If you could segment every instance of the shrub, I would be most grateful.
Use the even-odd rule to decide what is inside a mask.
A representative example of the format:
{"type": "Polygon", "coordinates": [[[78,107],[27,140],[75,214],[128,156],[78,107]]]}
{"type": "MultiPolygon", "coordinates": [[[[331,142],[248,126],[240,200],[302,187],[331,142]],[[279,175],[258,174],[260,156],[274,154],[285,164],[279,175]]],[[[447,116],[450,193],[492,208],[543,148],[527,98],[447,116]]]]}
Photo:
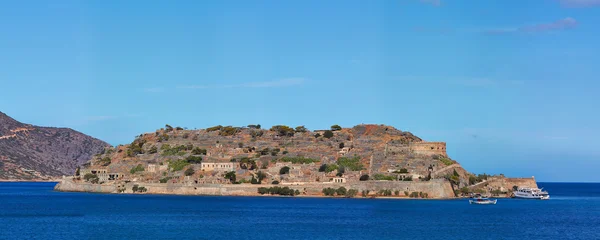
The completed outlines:
{"type": "Polygon", "coordinates": [[[331,131],[337,131],[342,130],[342,127],[336,124],[337,125],[332,125],[331,127],[331,131]]]}
{"type": "Polygon", "coordinates": [[[316,138],[322,137],[321,136],[321,134],[319,133],[317,133],[313,136],[316,138]]]}
{"type": "Polygon", "coordinates": [[[325,172],[327,168],[327,164],[323,164],[319,167],[318,171],[321,172],[325,172]]]}
{"type": "Polygon", "coordinates": [[[277,185],[278,183],[279,185],[279,181],[275,180],[274,181],[273,180],[271,184],[277,185]]]}
{"type": "Polygon", "coordinates": [[[294,164],[308,164],[312,163],[319,162],[319,160],[310,158],[300,157],[287,157],[287,156],[279,159],[280,162],[290,162],[294,164]]]}
{"type": "Polygon", "coordinates": [[[281,153],[284,155],[285,155],[289,152],[286,150],[285,150],[281,153]]]}
{"type": "Polygon", "coordinates": [[[185,170],[184,174],[186,175],[184,176],[192,176],[195,172],[193,168],[191,167],[189,167],[189,168],[185,170]]]}
{"type": "Polygon", "coordinates": [[[351,158],[343,157],[342,157],[337,160],[337,164],[340,166],[342,166],[351,170],[352,171],[357,171],[364,170],[364,168],[362,164],[360,162],[360,157],[356,156],[351,158]]]}
{"type": "Polygon", "coordinates": [[[395,196],[399,196],[400,191],[399,190],[395,190],[394,193],[395,196]]]}
{"type": "Polygon", "coordinates": [[[153,146],[149,149],[148,153],[150,154],[154,154],[158,152],[158,150],[156,146],[153,146]]]}
{"type": "Polygon", "coordinates": [[[243,142],[239,142],[238,145],[239,148],[243,148],[244,146],[243,142]]]}
{"type": "Polygon", "coordinates": [[[264,133],[263,130],[254,130],[250,131],[250,134],[252,138],[260,137],[263,136],[264,133]]]}
{"type": "Polygon", "coordinates": [[[136,165],[138,166],[133,167],[130,171],[131,174],[136,174],[134,173],[139,172],[144,171],[144,167],[140,164],[136,165]]]}
{"type": "Polygon", "coordinates": [[[261,171],[258,171],[256,175],[256,176],[258,179],[258,181],[259,183],[263,181],[262,180],[266,178],[266,174],[261,171]]]}
{"type": "Polygon", "coordinates": [[[167,141],[169,140],[169,136],[166,134],[161,134],[160,136],[159,134],[157,141],[160,142],[167,141]]]}
{"type": "Polygon", "coordinates": [[[202,162],[203,158],[201,156],[197,156],[191,155],[185,158],[186,162],[190,163],[191,164],[198,164],[202,162]]]}
{"type": "Polygon", "coordinates": [[[231,172],[227,172],[224,177],[227,179],[229,179],[232,183],[235,182],[236,182],[236,175],[235,171],[229,171],[231,172]]]}
{"type": "Polygon", "coordinates": [[[345,167],[341,166],[343,167],[339,167],[337,172],[336,176],[340,177],[343,176],[344,172],[345,174],[345,167]]]}
{"type": "Polygon", "coordinates": [[[333,132],[329,130],[326,130],[323,135],[323,137],[328,138],[328,139],[334,136],[333,132]]]}
{"type": "Polygon", "coordinates": [[[324,188],[322,191],[322,193],[326,196],[334,196],[336,192],[336,189],[330,188],[324,188]]]}
{"type": "Polygon", "coordinates": [[[348,198],[355,197],[357,195],[358,191],[359,190],[354,189],[350,189],[346,192],[345,197],[350,197],[348,198]]]}
{"type": "Polygon", "coordinates": [[[173,130],[173,127],[168,124],[165,125],[165,129],[168,133],[169,132],[173,130]]]}
{"type": "MultiPolygon", "coordinates": [[[[178,146],[170,148],[163,150],[162,154],[160,155],[164,156],[179,155],[181,155],[180,156],[185,154],[185,153],[181,151],[184,151],[188,148],[184,145],[178,145],[178,146]]],[[[162,150],[162,147],[161,148],[162,150]]]]}
{"type": "Polygon", "coordinates": [[[308,131],[307,130],[304,126],[298,126],[295,128],[295,132],[299,132],[303,133],[308,131]]]}
{"type": "Polygon", "coordinates": [[[368,196],[369,192],[369,190],[363,190],[361,193],[362,197],[364,197],[368,196]]]}
{"type": "Polygon", "coordinates": [[[135,192],[145,192],[148,190],[144,187],[139,187],[138,185],[134,185],[132,188],[132,191],[135,192]]]}
{"type": "Polygon", "coordinates": [[[173,178],[171,177],[165,177],[161,179],[158,181],[161,183],[166,183],[171,179],[173,178]]]}
{"type": "Polygon", "coordinates": [[[97,175],[96,174],[88,173],[84,175],[84,180],[92,183],[98,183],[99,179],[97,175]]]}
{"type": "Polygon", "coordinates": [[[222,127],[223,129],[223,126],[219,125],[211,127],[210,127],[205,130],[208,132],[209,132],[221,130],[222,127]]]}
{"type": "Polygon", "coordinates": [[[327,165],[327,166],[325,170],[325,172],[329,173],[333,171],[338,169],[338,166],[334,164],[331,164],[327,165]]]}
{"type": "Polygon", "coordinates": [[[369,175],[365,174],[363,175],[358,179],[361,181],[368,181],[369,179],[369,175]]]}
{"type": "Polygon", "coordinates": [[[453,161],[449,159],[444,157],[440,157],[439,160],[440,161],[445,165],[448,166],[454,164],[454,162],[453,161]]]}
{"type": "Polygon", "coordinates": [[[390,196],[392,195],[392,191],[391,190],[387,190],[388,189],[384,190],[380,190],[378,193],[379,195],[384,196],[390,196]]]}
{"type": "Polygon", "coordinates": [[[341,149],[344,148],[344,144],[342,141],[339,145],[340,150],[341,149]]]}
{"type": "Polygon", "coordinates": [[[259,124],[255,125],[249,125],[246,127],[253,129],[260,129],[261,127],[261,125],[259,124]]]}
{"type": "Polygon", "coordinates": [[[232,136],[236,134],[238,132],[239,128],[230,126],[226,126],[221,128],[219,134],[221,136],[232,136]]]}
{"type": "Polygon", "coordinates": [[[339,187],[339,188],[335,190],[337,191],[335,191],[337,195],[342,196],[343,196],[347,193],[347,189],[344,187],[339,187]]]}
{"type": "Polygon", "coordinates": [[[253,170],[257,168],[257,165],[255,160],[252,160],[247,157],[242,157],[240,161],[240,168],[242,169],[246,169],[253,170]]]}
{"type": "Polygon", "coordinates": [[[291,196],[298,195],[301,193],[297,190],[291,189],[288,187],[284,187],[274,186],[276,187],[265,188],[267,187],[262,187],[258,188],[258,193],[262,195],[267,194],[282,195],[287,196],[291,196]]]}
{"type": "Polygon", "coordinates": [[[173,171],[178,171],[182,170],[187,166],[190,164],[185,160],[170,160],[168,161],[168,165],[172,170],[173,171]]]}
{"type": "Polygon", "coordinates": [[[396,180],[396,178],[392,176],[389,176],[381,174],[375,174],[374,177],[375,180],[383,180],[392,181],[396,180]]]}
{"type": "Polygon", "coordinates": [[[405,168],[401,168],[399,171],[399,173],[408,173],[408,170],[405,168]]]}
{"type": "Polygon", "coordinates": [[[289,174],[290,168],[287,166],[285,166],[281,168],[279,172],[281,174],[289,174]]]}
{"type": "Polygon", "coordinates": [[[198,147],[195,147],[192,151],[191,153],[194,155],[205,155],[207,154],[207,150],[206,149],[202,149],[198,147]]]}
{"type": "Polygon", "coordinates": [[[295,132],[295,130],[288,126],[282,125],[276,125],[271,128],[270,131],[272,131],[276,132],[278,136],[293,136],[295,132]]]}

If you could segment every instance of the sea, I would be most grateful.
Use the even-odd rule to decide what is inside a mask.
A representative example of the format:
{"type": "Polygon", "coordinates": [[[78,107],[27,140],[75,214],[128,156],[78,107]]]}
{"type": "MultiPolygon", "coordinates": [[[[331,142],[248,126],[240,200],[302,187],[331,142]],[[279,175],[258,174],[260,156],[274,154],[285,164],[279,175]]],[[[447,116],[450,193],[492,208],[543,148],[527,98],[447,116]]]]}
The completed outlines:
{"type": "Polygon", "coordinates": [[[467,199],[447,200],[428,200],[345,198],[268,197],[175,196],[165,195],[104,194],[88,193],[66,193],[53,191],[54,183],[0,183],[0,239],[225,239],[389,239],[577,239],[600,239],[600,183],[537,183],[551,194],[551,200],[499,199],[497,205],[470,205],[467,199]]]}

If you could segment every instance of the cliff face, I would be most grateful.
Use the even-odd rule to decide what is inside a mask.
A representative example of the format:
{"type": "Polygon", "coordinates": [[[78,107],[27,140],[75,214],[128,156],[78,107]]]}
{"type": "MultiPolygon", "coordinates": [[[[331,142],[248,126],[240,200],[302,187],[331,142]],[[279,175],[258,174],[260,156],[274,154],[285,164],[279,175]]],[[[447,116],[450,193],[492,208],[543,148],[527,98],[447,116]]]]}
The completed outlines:
{"type": "Polygon", "coordinates": [[[0,111],[0,180],[44,180],[63,175],[69,175],[73,173],[76,167],[86,162],[95,154],[102,152],[105,147],[109,147],[110,145],[100,140],[91,137],[71,129],[64,128],[41,127],[20,123],[0,111]]]}

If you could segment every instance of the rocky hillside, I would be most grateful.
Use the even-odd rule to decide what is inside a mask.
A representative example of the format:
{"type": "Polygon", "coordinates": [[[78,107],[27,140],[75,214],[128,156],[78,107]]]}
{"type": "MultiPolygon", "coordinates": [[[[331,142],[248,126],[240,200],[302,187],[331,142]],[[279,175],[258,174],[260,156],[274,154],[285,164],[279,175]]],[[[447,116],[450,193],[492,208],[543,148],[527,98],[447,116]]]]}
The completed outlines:
{"type": "Polygon", "coordinates": [[[44,180],[63,175],[68,175],[73,173],[76,167],[86,162],[95,154],[101,153],[109,144],[71,129],[65,128],[40,127],[21,123],[1,112],[0,113],[0,180],[44,180]]]}
{"type": "Polygon", "coordinates": [[[428,181],[432,179],[448,179],[458,188],[477,180],[446,154],[446,144],[442,142],[427,142],[412,134],[386,125],[365,124],[343,129],[335,124],[330,130],[309,130],[301,126],[293,128],[281,125],[264,130],[258,124],[245,127],[217,126],[198,130],[186,130],[182,128],[168,126],[153,132],[140,135],[130,144],[109,149],[104,154],[95,156],[90,162],[83,166],[81,176],[90,173],[103,173],[96,182],[109,182],[113,180],[180,183],[191,181],[195,184],[208,183],[245,183],[255,181],[264,183],[279,182],[283,183],[306,182],[328,182],[339,176],[349,183],[368,180],[383,181],[428,181]]]}

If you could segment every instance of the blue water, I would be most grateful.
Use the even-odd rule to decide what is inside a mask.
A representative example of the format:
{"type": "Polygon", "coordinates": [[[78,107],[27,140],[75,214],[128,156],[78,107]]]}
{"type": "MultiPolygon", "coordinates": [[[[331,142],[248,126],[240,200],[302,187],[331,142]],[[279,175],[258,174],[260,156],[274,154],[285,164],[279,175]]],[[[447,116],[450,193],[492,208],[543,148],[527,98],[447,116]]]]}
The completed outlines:
{"type": "Polygon", "coordinates": [[[467,200],[413,200],[246,197],[178,196],[146,195],[123,195],[53,192],[54,183],[0,183],[0,239],[445,239],[600,239],[600,183],[540,183],[551,195],[552,199],[548,201],[508,199],[500,199],[497,205],[469,205],[467,200]]]}

